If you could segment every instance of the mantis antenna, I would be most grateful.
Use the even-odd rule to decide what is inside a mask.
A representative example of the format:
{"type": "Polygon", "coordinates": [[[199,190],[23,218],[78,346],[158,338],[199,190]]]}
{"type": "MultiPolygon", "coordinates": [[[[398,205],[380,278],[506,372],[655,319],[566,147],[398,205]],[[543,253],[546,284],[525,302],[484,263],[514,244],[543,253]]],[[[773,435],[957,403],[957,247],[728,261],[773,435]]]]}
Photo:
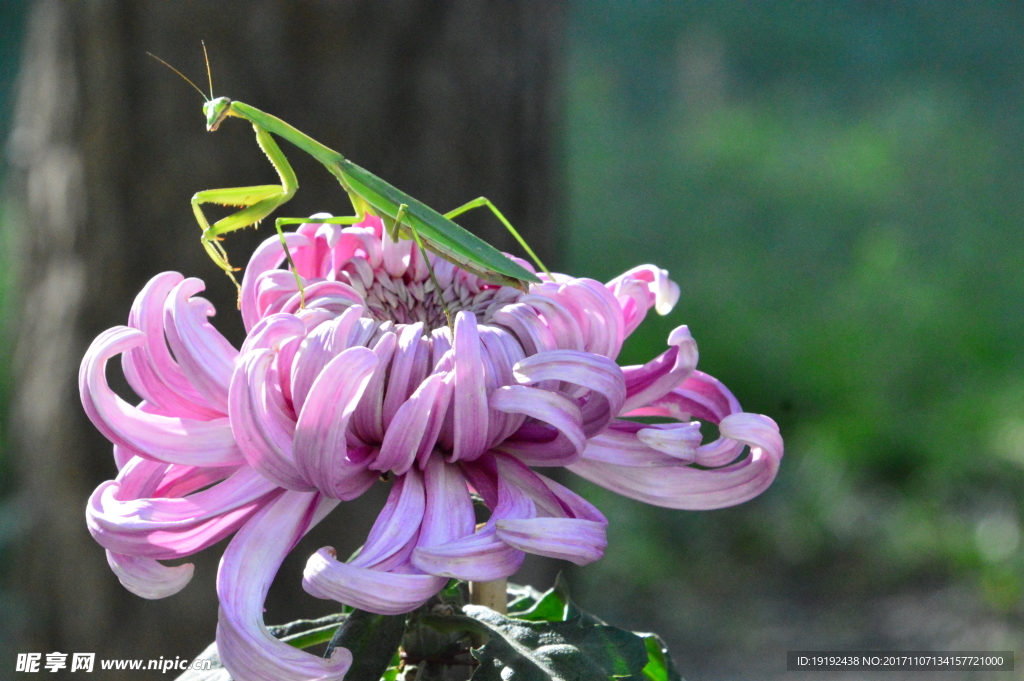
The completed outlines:
{"type": "MultiPolygon", "coordinates": [[[[203,97],[204,101],[210,101],[198,86],[197,86],[188,78],[177,69],[162,59],[149,52],[145,53],[172,70],[189,84],[203,97]]],[[[207,60],[207,67],[209,73],[209,63],[207,60]]],[[[212,77],[211,79],[211,96],[212,94],[212,77]]],[[[204,46],[204,54],[205,52],[205,44],[204,46]]]]}
{"type": "Polygon", "coordinates": [[[204,54],[204,58],[207,72],[210,91],[210,99],[214,99],[213,89],[212,84],[212,75],[206,46],[205,45],[205,41],[201,40],[201,44],[203,49],[204,54]]]}

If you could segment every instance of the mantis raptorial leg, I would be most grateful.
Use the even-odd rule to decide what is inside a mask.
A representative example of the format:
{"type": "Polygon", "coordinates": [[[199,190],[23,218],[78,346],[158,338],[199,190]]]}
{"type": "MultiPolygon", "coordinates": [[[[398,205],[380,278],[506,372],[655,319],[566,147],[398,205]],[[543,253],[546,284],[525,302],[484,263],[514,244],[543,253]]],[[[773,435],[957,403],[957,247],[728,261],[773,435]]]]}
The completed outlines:
{"type": "Polygon", "coordinates": [[[258,144],[270,160],[281,181],[281,185],[268,185],[207,190],[196,193],[191,201],[194,214],[203,231],[201,238],[204,248],[216,264],[227,273],[238,288],[233,272],[237,270],[230,265],[226,253],[220,243],[221,235],[259,222],[271,212],[292,197],[298,188],[297,177],[279,147],[267,131],[254,125],[258,144]],[[238,207],[242,209],[210,225],[201,207],[205,203],[238,207]]]}

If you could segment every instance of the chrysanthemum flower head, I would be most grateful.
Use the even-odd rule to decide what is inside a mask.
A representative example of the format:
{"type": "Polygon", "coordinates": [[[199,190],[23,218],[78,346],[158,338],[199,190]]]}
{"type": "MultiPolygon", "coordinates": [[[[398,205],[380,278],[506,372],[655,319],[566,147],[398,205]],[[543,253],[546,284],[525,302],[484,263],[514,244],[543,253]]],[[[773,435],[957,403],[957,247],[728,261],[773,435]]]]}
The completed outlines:
{"type": "Polygon", "coordinates": [[[88,525],[123,585],[145,598],[161,598],[180,591],[192,576],[191,564],[168,567],[158,561],[185,557],[235,532],[220,564],[218,649],[226,668],[239,680],[343,679],[352,657],[342,648],[326,661],[282,643],[268,633],[262,615],[264,599],[280,564],[301,537],[343,501],[353,499],[385,477],[391,493],[359,554],[346,563],[328,546],[308,558],[303,585],[310,594],[381,614],[405,613],[426,602],[452,578],[485,581],[515,573],[527,552],[587,564],[604,555],[606,518],[592,504],[535,469],[559,466],[626,496],[673,509],[709,509],[737,504],[760,494],[774,479],[783,450],[777,427],[769,417],[743,412],[733,395],[717,380],[696,370],[697,347],[685,325],[669,334],[667,351],[644,365],[621,367],[614,362],[624,341],[652,307],[665,315],[680,293],[665,271],[642,265],[607,283],[555,274],[525,291],[492,285],[429,254],[436,280],[411,241],[391,242],[375,217],[353,227],[307,224],[285,238],[305,291],[301,296],[276,236],[255,252],[242,279],[241,312],[248,336],[237,350],[208,322],[213,307],[200,296],[204,283],[169,272],[154,277],[136,299],[127,325],[105,331],[90,346],[79,373],[82,401],[91,420],[113,443],[119,475],[93,492],[87,511],[88,525]],[[106,363],[119,353],[126,379],[143,401],[133,407],[111,391],[105,377],[106,363]],[[717,424],[721,437],[705,444],[694,417],[717,424]],[[473,494],[491,510],[488,522],[476,526],[473,494]],[[673,422],[651,425],[629,419],[636,416],[668,416],[673,422]]]}

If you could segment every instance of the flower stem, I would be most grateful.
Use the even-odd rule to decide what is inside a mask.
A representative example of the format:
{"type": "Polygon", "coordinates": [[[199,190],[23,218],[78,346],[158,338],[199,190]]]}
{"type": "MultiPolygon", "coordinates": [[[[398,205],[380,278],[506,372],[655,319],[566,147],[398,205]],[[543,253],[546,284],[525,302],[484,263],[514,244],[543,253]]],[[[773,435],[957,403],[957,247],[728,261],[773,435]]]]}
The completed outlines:
{"type": "Polygon", "coordinates": [[[507,614],[507,583],[506,578],[483,582],[473,581],[469,582],[470,602],[473,604],[486,606],[501,614],[507,614]]]}

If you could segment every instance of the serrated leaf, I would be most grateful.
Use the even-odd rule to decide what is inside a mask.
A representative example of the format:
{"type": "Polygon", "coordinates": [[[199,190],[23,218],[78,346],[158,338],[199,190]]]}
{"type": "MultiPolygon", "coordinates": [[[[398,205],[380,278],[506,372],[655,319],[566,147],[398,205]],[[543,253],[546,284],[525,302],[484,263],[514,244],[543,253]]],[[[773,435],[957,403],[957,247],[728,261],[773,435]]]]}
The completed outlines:
{"type": "Polygon", "coordinates": [[[506,617],[482,606],[465,606],[464,613],[483,625],[488,639],[482,647],[472,650],[480,665],[472,676],[472,681],[595,681],[639,674],[648,662],[648,652],[642,638],[630,632],[590,621],[579,615],[563,622],[531,621],[506,617]]]}

